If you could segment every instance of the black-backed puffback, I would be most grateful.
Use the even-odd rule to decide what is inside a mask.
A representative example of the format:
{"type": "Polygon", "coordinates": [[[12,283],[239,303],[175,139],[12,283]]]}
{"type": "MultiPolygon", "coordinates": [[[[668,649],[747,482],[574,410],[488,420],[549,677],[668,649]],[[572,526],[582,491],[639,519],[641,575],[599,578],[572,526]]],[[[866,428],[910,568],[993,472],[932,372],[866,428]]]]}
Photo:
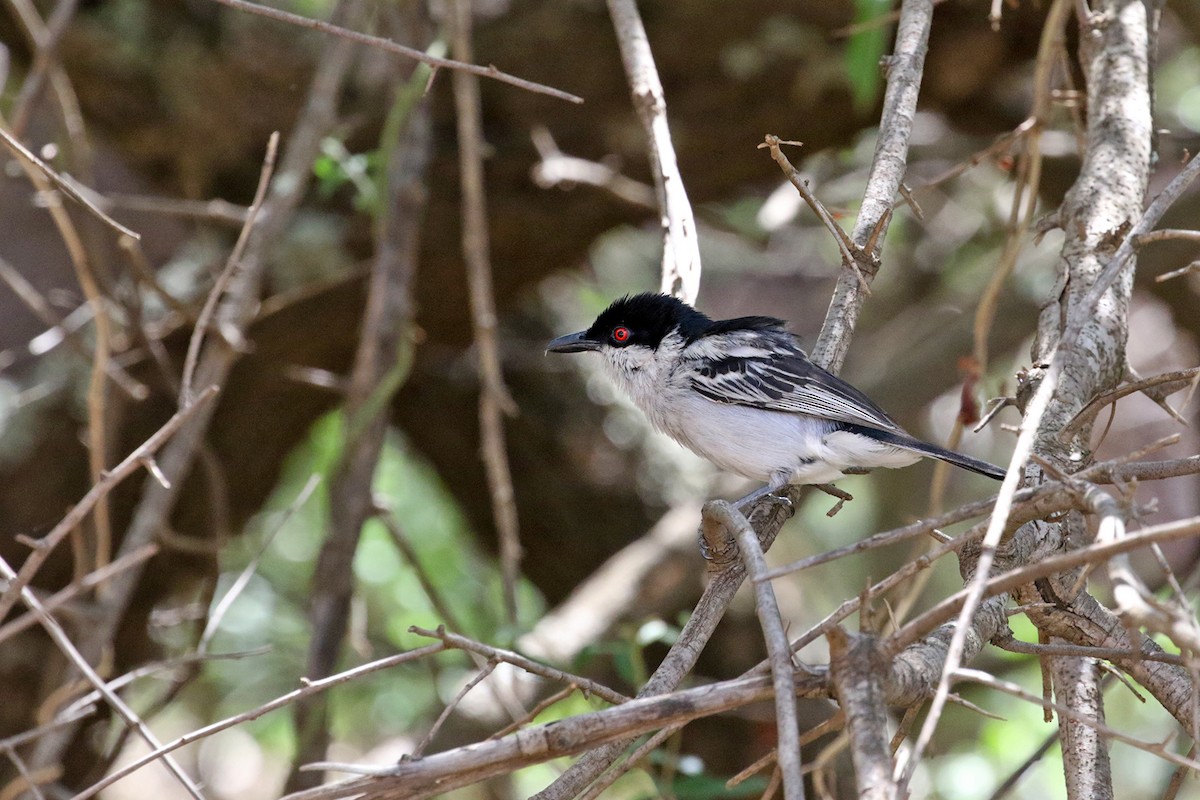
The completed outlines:
{"type": "Polygon", "coordinates": [[[646,293],[616,299],[587,329],[549,342],[547,352],[598,352],[608,373],[626,392],[656,428],[723,469],[766,482],[766,486],[738,502],[743,505],[788,484],[822,484],[875,467],[903,467],[926,455],[999,480],[1005,473],[998,466],[913,438],[862,392],[812,362],[782,320],[758,315],[716,321],[675,297],[646,293]]]}

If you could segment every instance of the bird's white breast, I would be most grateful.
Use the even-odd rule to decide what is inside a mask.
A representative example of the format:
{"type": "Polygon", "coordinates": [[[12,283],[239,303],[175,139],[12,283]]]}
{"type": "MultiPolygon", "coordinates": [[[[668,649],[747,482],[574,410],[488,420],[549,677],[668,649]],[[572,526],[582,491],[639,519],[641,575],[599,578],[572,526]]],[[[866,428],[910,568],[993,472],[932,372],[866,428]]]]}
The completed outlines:
{"type": "Polygon", "coordinates": [[[903,466],[919,460],[916,454],[858,435],[838,430],[832,422],[812,416],[717,402],[700,395],[693,387],[694,363],[678,358],[685,341],[675,332],[664,338],[657,349],[635,346],[609,350],[605,355],[606,370],[648,418],[654,427],[722,469],[763,482],[785,473],[793,483],[825,483],[843,477],[843,470],[850,467],[903,466]]]}

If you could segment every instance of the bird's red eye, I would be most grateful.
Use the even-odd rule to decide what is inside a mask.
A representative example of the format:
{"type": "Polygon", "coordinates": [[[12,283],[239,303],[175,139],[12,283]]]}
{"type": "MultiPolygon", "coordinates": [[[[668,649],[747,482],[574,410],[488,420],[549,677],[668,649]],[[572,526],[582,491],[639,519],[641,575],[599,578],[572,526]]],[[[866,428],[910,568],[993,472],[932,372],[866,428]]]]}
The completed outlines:
{"type": "Polygon", "coordinates": [[[631,336],[631,333],[629,329],[623,326],[619,326],[613,329],[612,336],[613,340],[619,343],[623,343],[629,340],[631,336]]]}

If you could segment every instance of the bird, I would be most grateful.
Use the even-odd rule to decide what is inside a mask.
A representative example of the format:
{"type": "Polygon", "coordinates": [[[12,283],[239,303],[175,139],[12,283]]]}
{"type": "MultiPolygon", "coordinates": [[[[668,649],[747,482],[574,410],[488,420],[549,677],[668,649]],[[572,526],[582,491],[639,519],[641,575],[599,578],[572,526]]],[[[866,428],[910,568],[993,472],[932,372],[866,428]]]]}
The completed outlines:
{"type": "Polygon", "coordinates": [[[719,468],[765,484],[733,504],[745,508],[791,484],[827,485],[840,478],[880,467],[899,469],[928,456],[1001,481],[1006,471],[996,465],[914,438],[860,390],[812,362],[784,321],[767,315],[715,320],[679,299],[665,294],[646,293],[624,296],[611,303],[586,330],[559,337],[547,344],[546,353],[599,353],[606,372],[658,430],[719,468]]]}

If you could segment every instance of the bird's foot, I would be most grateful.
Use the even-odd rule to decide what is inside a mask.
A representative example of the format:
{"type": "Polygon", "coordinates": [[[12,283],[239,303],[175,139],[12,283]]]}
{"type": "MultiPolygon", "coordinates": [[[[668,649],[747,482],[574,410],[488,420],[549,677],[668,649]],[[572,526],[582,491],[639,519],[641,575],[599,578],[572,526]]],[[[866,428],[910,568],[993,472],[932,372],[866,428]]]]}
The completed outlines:
{"type": "Polygon", "coordinates": [[[795,508],[790,498],[785,494],[776,494],[772,492],[765,495],[758,499],[761,502],[765,502],[771,505],[775,505],[786,510],[790,514],[794,514],[795,508]]]}
{"type": "Polygon", "coordinates": [[[748,516],[758,502],[765,498],[771,498],[771,503],[784,504],[790,509],[792,505],[788,497],[774,494],[788,485],[787,475],[779,475],[762,487],[733,502],[732,505],[742,513],[748,516]]]}

